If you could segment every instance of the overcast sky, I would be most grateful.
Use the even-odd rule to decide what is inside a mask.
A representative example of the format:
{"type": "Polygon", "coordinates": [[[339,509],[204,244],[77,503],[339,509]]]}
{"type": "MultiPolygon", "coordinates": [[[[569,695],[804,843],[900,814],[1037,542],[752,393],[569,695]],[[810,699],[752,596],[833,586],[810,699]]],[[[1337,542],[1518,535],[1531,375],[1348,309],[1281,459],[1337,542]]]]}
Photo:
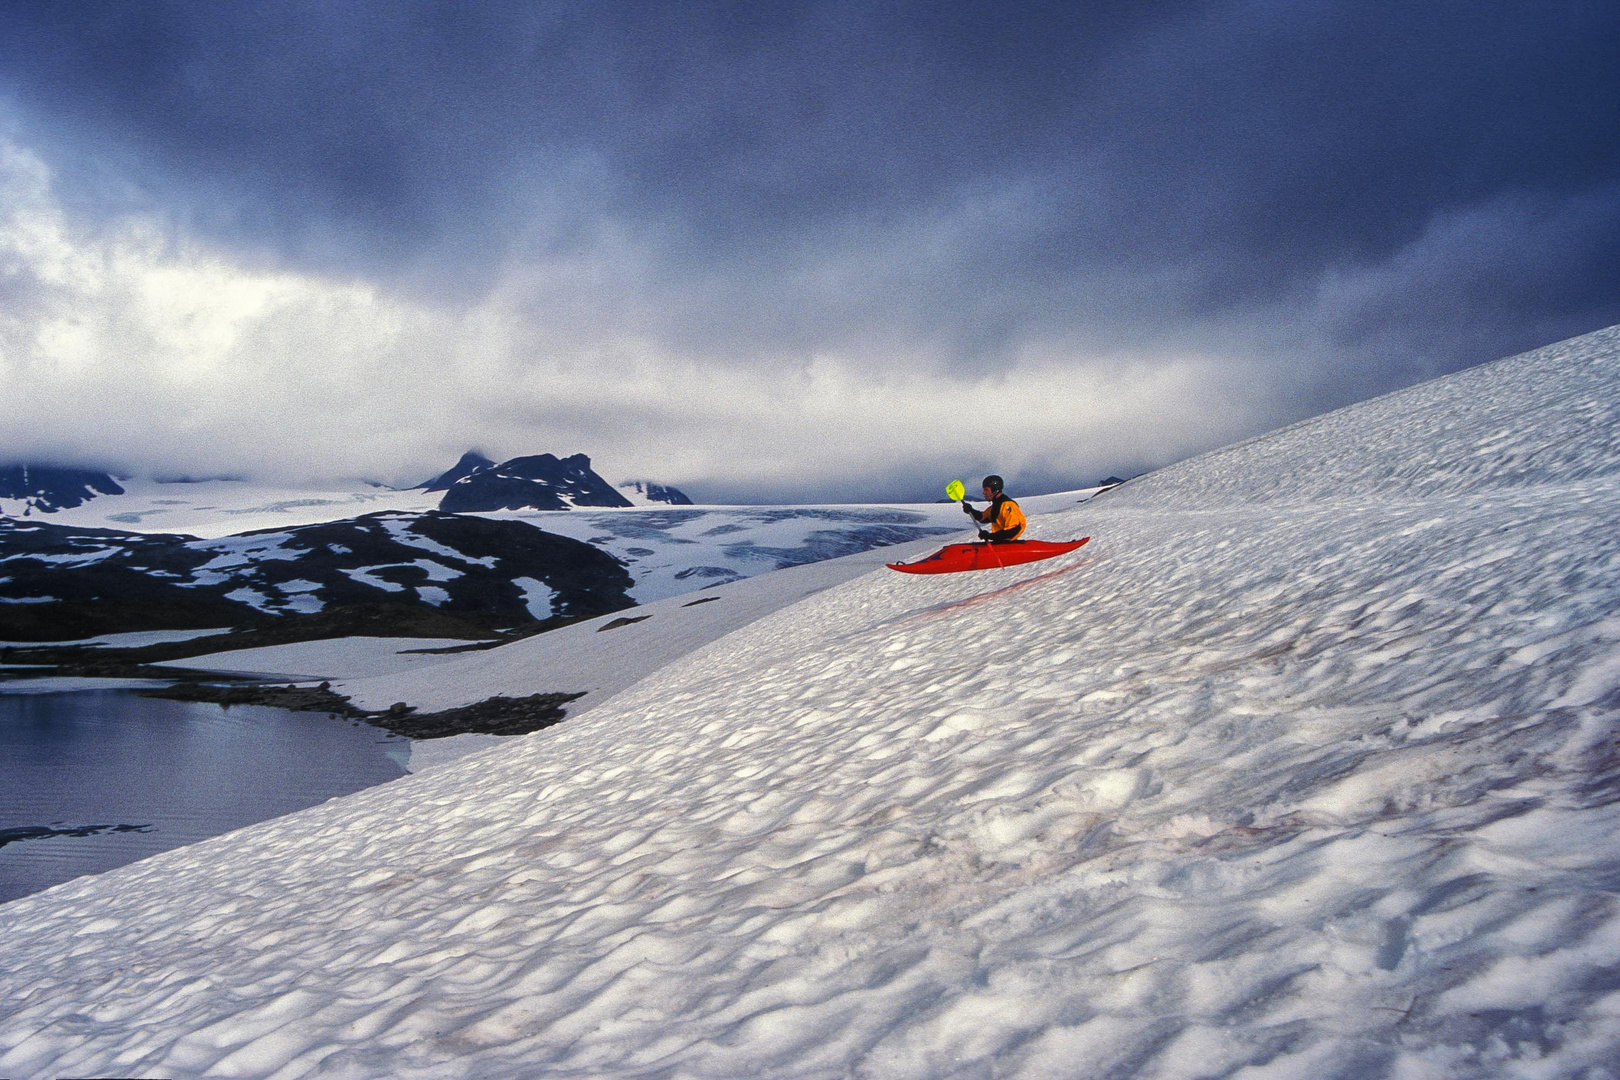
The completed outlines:
{"type": "Polygon", "coordinates": [[[1017,492],[1070,487],[1140,470],[1430,377],[1620,321],[1620,3],[1397,2],[741,3],[26,3],[10,0],[0,17],[0,456],[159,472],[421,480],[473,446],[492,456],[588,452],[611,481],[646,474],[715,500],[938,498],[946,480],[1000,470],[1017,492]]]}

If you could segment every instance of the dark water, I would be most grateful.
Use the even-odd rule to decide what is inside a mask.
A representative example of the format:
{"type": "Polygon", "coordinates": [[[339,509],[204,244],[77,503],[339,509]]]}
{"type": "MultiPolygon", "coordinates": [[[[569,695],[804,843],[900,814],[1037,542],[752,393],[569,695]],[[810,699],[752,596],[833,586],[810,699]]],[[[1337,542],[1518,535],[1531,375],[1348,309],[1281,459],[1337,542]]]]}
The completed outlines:
{"type": "Polygon", "coordinates": [[[0,904],[85,874],[98,873],[153,854],[323,802],[403,775],[410,742],[375,728],[317,714],[254,706],[223,706],[144,698],[124,689],[42,694],[0,694],[0,904]]]}

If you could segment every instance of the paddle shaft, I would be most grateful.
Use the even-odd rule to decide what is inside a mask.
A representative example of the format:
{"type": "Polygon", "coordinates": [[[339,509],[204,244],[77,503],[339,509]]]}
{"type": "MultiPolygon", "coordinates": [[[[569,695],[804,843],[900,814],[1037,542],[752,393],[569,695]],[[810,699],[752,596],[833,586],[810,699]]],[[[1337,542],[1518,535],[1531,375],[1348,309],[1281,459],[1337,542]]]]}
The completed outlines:
{"type": "MultiPolygon", "coordinates": [[[[980,542],[986,546],[998,567],[1004,568],[1006,564],[1002,560],[999,552],[995,551],[995,544],[987,539],[980,542]]],[[[960,501],[971,509],[971,502],[965,497],[960,501]]],[[[985,524],[977,518],[977,512],[975,510],[973,520],[978,524],[985,524]]]]}

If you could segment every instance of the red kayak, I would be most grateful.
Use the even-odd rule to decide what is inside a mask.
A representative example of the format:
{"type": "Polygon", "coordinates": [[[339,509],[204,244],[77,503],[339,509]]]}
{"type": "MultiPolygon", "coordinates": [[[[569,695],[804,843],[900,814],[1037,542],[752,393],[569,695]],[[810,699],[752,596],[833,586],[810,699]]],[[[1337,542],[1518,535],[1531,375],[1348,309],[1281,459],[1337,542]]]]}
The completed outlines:
{"type": "Polygon", "coordinates": [[[1053,542],[1033,540],[998,543],[973,543],[948,545],[937,552],[913,563],[886,563],[890,569],[910,574],[938,574],[997,568],[1039,561],[1071,552],[1088,542],[1089,536],[1075,541],[1053,542]]]}

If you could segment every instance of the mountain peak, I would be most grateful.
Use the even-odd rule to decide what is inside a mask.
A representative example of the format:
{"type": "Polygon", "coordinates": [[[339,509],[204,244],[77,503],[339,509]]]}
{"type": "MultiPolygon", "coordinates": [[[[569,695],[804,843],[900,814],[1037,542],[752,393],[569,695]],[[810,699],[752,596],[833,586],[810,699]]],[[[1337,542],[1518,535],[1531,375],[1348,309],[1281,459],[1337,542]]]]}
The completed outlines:
{"type": "Polygon", "coordinates": [[[620,482],[617,486],[618,490],[635,505],[658,504],[681,505],[693,505],[693,500],[681,490],[673,486],[646,479],[629,479],[620,482]]]}
{"type": "Polygon", "coordinates": [[[432,491],[444,491],[459,480],[480,470],[494,466],[495,462],[475,451],[469,450],[460,457],[456,464],[446,471],[418,486],[419,490],[432,491]]]}
{"type": "Polygon", "coordinates": [[[582,453],[563,458],[547,453],[510,459],[498,465],[491,464],[476,468],[448,485],[439,509],[449,512],[472,512],[521,509],[566,510],[575,506],[628,507],[634,505],[591,468],[589,457],[582,453]]]}

